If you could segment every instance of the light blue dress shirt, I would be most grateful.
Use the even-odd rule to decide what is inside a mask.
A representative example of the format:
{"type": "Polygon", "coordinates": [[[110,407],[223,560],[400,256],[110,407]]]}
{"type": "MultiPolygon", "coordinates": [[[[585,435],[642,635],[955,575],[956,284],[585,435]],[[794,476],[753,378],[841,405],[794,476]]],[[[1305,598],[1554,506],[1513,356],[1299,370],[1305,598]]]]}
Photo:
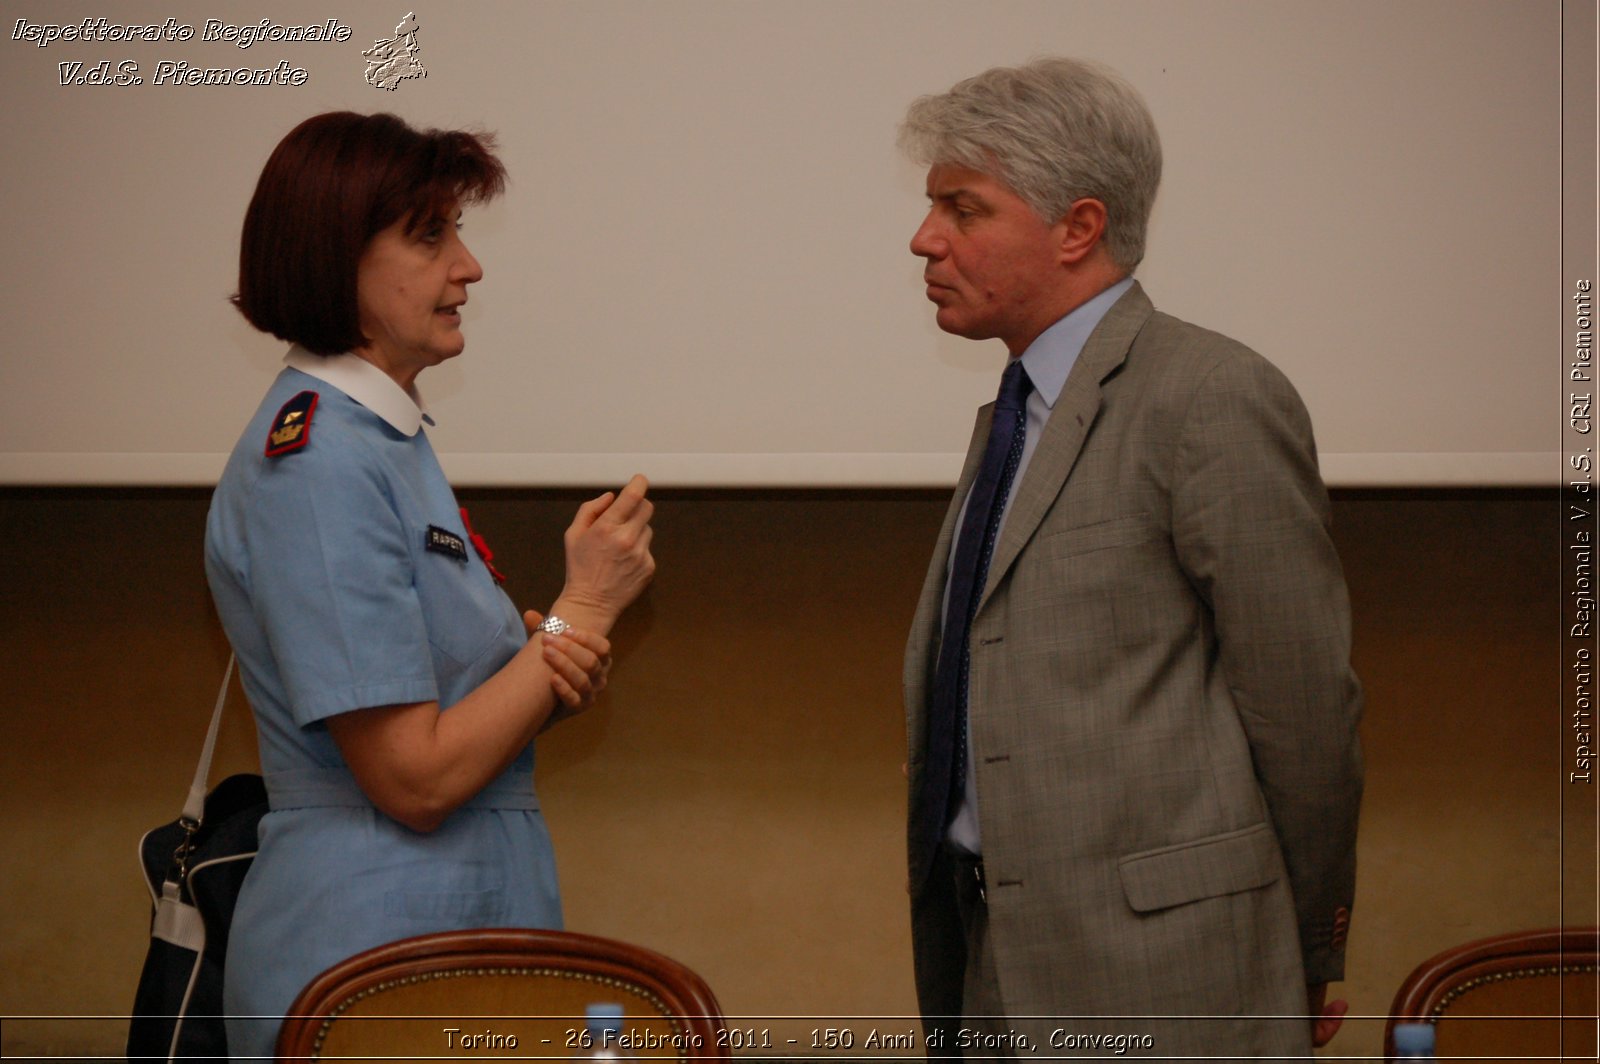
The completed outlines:
{"type": "Polygon", "coordinates": [[[261,823],[260,850],[243,885],[228,945],[225,991],[231,1053],[271,1057],[279,1022],[248,1017],[280,1017],[309,979],[356,952],[419,933],[481,926],[560,927],[561,912],[551,842],[533,790],[531,745],[487,788],[430,834],[415,833],[374,808],[355,781],[324,723],[329,716],[367,707],[437,700],[443,713],[496,672],[527,642],[519,614],[473,548],[456,501],[424,431],[420,399],[354,354],[327,359],[295,349],[245,430],[214,493],[206,533],[206,574],[255,716],[271,810],[261,823]],[[266,458],[267,440],[285,404],[304,390],[318,393],[303,447],[266,458]]]}
{"type": "MultiPolygon", "coordinates": [[[[1003,535],[1005,518],[1028,467],[1049,416],[1087,340],[1109,309],[1133,286],[1133,278],[1125,278],[1081,305],[1040,334],[1020,357],[1033,387],[1026,401],[1025,440],[1019,464],[1004,501],[996,544],[1003,535]]],[[[967,729],[967,766],[964,793],[948,831],[948,842],[959,850],[973,854],[981,854],[981,836],[978,817],[978,799],[970,728],[967,729]]],[[[956,555],[956,543],[952,542],[947,568],[944,605],[940,617],[948,611],[949,567],[956,555]]],[[[963,526],[966,504],[964,500],[956,523],[957,537],[963,526]]]]}

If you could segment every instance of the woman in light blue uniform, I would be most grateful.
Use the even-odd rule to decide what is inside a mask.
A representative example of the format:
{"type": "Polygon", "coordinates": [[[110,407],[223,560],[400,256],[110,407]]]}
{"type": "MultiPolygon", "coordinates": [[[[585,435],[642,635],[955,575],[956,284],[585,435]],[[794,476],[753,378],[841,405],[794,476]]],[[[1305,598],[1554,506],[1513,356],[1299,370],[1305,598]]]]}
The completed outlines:
{"type": "Polygon", "coordinates": [[[271,810],[261,823],[260,851],[243,886],[228,944],[225,990],[230,1052],[239,1057],[271,1057],[281,1017],[311,978],[354,953],[408,936],[449,929],[491,926],[560,927],[561,910],[550,840],[533,789],[533,737],[557,717],[586,707],[606,683],[610,626],[651,578],[649,503],[643,477],[582,506],[566,536],[568,581],[547,616],[518,613],[445,480],[426,434],[417,374],[463,351],[460,309],[483,272],[458,235],[460,206],[498,194],[505,176],[488,137],[412,129],[393,116],[338,113],[311,118],[286,136],[265,167],[243,228],[238,306],[252,324],[294,345],[234,450],[212,501],[205,540],[207,577],[254,711],[271,810]]]}

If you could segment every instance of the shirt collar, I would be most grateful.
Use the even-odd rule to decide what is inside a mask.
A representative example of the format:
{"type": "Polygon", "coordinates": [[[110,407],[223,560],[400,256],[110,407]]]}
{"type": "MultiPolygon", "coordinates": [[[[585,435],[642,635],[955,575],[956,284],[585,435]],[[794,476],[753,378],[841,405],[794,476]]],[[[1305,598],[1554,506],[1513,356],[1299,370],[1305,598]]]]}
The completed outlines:
{"type": "Polygon", "coordinates": [[[1130,277],[1118,282],[1076,308],[1040,334],[1021,356],[1024,367],[1036,391],[1052,409],[1073,367],[1089,337],[1113,304],[1132,287],[1134,280],[1130,277]]]}
{"type": "Polygon", "coordinates": [[[434,423],[420,394],[414,386],[405,390],[377,366],[350,352],[332,356],[319,356],[296,344],[286,354],[283,362],[290,367],[333,386],[379,417],[396,430],[407,437],[415,436],[424,422],[430,425],[434,423]]]}

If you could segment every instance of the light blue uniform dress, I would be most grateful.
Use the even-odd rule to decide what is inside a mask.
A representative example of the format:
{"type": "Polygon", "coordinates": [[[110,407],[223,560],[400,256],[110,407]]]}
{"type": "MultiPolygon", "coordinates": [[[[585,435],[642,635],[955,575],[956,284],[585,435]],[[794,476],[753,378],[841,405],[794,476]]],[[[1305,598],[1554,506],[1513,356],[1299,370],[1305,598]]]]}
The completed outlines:
{"type": "Polygon", "coordinates": [[[489,926],[560,927],[561,913],[552,849],[532,786],[533,748],[525,749],[499,778],[431,833],[416,833],[376,810],[358,787],[324,723],[331,716],[366,707],[437,700],[443,713],[499,669],[526,643],[525,625],[477,552],[424,431],[419,401],[378,369],[351,354],[325,359],[294,348],[232,454],[212,500],[206,535],[206,572],[218,612],[240,662],[244,688],[254,711],[271,810],[261,823],[260,851],[243,886],[228,943],[225,992],[230,1050],[235,1057],[271,1057],[281,1016],[312,977],[357,952],[408,936],[448,929],[489,926]]]}

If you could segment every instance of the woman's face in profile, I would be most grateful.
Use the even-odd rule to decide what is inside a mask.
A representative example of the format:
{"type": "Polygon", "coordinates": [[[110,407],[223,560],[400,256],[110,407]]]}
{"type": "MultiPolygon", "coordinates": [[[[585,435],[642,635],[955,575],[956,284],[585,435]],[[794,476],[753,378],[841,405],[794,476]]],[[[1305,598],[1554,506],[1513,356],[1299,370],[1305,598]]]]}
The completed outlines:
{"type": "Polygon", "coordinates": [[[408,235],[404,218],[375,235],[363,253],[358,266],[357,289],[359,327],[370,342],[359,352],[403,385],[409,385],[421,370],[459,354],[464,348],[460,309],[467,301],[467,286],[482,278],[482,269],[460,238],[460,208],[453,203],[442,216],[428,220],[408,235]]]}

